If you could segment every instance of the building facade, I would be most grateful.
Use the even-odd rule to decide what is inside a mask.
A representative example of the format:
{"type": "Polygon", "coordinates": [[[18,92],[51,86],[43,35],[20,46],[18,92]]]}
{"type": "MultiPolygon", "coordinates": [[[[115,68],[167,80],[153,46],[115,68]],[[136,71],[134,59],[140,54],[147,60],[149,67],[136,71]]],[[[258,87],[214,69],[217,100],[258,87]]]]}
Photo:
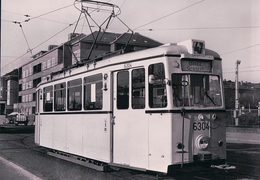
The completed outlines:
{"type": "Polygon", "coordinates": [[[64,68],[65,62],[63,54],[63,50],[64,46],[63,45],[58,47],[54,46],[49,47],[49,51],[42,51],[33,56],[31,61],[20,68],[21,74],[20,78],[19,79],[19,94],[18,98],[17,111],[26,114],[26,115],[35,114],[36,106],[36,88],[39,83],[44,80],[50,78],[50,75],[54,72],[59,71],[64,68]]]}
{"type": "Polygon", "coordinates": [[[4,116],[6,113],[6,84],[3,77],[0,76],[0,116],[4,116]]]}

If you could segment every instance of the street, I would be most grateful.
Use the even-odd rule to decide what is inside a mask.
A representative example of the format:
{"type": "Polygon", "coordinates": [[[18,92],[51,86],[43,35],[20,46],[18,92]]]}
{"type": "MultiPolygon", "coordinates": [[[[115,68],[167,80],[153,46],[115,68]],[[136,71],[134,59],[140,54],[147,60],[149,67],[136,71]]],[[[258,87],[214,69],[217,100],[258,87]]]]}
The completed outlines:
{"type": "Polygon", "coordinates": [[[17,133],[13,130],[8,133],[0,131],[0,166],[1,164],[0,177],[7,179],[66,179],[110,179],[188,179],[237,179],[239,178],[256,179],[260,178],[260,145],[232,144],[228,144],[227,155],[227,159],[228,163],[237,167],[237,170],[226,171],[209,168],[202,168],[196,167],[192,169],[187,169],[179,170],[172,176],[156,176],[156,174],[132,170],[126,169],[115,169],[110,172],[100,172],[56,158],[47,155],[47,149],[34,145],[34,134],[26,127],[19,126],[18,129],[24,129],[23,133],[17,133]],[[9,161],[11,163],[5,163],[9,161]]]}

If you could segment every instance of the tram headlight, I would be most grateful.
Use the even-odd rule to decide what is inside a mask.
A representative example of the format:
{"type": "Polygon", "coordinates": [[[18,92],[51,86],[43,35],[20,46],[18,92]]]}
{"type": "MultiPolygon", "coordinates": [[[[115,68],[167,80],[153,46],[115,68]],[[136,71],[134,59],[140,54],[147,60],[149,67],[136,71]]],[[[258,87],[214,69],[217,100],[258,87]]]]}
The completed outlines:
{"type": "Polygon", "coordinates": [[[180,149],[184,149],[185,146],[183,146],[185,145],[180,142],[177,143],[177,148],[180,149]]]}
{"type": "Polygon", "coordinates": [[[195,143],[196,148],[198,148],[200,150],[204,150],[208,148],[209,144],[209,142],[210,138],[206,136],[202,135],[200,135],[196,138],[195,143]]]}
{"type": "Polygon", "coordinates": [[[222,142],[224,141],[220,140],[218,142],[219,147],[222,147],[224,143],[222,142]]]}
{"type": "Polygon", "coordinates": [[[215,114],[211,114],[213,115],[211,116],[213,120],[216,120],[217,119],[217,115],[214,113],[215,114]]]}
{"type": "Polygon", "coordinates": [[[199,114],[198,116],[198,120],[203,121],[204,119],[204,118],[203,114],[199,114]]]}

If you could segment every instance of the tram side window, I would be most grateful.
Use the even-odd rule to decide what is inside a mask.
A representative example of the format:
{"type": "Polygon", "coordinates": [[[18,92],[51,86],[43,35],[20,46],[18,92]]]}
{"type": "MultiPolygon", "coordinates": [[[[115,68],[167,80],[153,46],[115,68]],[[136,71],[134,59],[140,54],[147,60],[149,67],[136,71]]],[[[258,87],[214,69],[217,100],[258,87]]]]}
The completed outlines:
{"type": "Polygon", "coordinates": [[[54,110],[57,111],[65,111],[66,107],[66,83],[64,82],[65,83],[56,84],[54,87],[54,110]]]}
{"type": "Polygon", "coordinates": [[[141,109],[145,108],[145,72],[144,68],[140,69],[136,69],[132,71],[132,108],[135,109],[141,109]]]}
{"type": "Polygon", "coordinates": [[[68,81],[68,110],[81,110],[82,108],[82,79],[74,79],[76,80],[68,81]]]}
{"type": "Polygon", "coordinates": [[[163,63],[157,63],[159,64],[154,64],[150,65],[148,69],[149,73],[149,106],[152,108],[162,108],[167,106],[166,83],[165,85],[165,72],[163,63]]]}
{"type": "Polygon", "coordinates": [[[53,86],[49,86],[44,88],[43,89],[43,108],[44,112],[51,112],[53,109],[53,86]]]}
{"type": "Polygon", "coordinates": [[[117,77],[117,109],[128,109],[129,107],[129,72],[127,71],[120,71],[122,72],[118,72],[117,77]]]}
{"type": "Polygon", "coordinates": [[[102,74],[98,74],[96,75],[95,75],[87,77],[84,78],[84,109],[87,110],[93,110],[102,109],[102,108],[103,102],[102,104],[103,98],[103,89],[102,91],[103,85],[102,78],[102,74]]]}

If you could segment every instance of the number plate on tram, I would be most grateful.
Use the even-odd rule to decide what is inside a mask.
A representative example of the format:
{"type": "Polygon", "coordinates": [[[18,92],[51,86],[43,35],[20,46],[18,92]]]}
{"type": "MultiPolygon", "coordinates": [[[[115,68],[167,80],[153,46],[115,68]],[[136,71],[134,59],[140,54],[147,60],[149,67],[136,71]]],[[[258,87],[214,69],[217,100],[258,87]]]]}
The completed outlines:
{"type": "Polygon", "coordinates": [[[209,122],[207,121],[195,121],[193,124],[193,130],[195,131],[208,130],[210,125],[209,126],[209,122]]]}

